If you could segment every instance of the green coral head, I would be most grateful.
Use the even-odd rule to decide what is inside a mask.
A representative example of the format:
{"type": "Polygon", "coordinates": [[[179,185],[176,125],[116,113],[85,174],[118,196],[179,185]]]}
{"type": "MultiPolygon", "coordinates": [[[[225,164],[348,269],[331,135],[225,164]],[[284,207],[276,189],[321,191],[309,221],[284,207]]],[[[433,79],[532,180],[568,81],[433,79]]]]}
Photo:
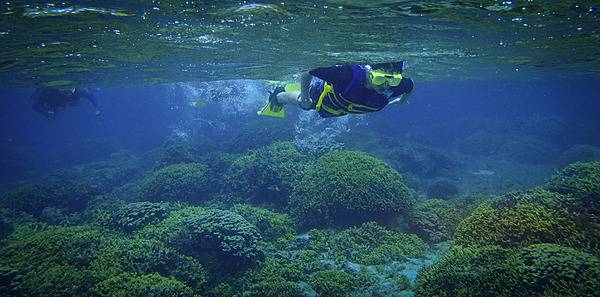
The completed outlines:
{"type": "Polygon", "coordinates": [[[414,202],[411,192],[403,182],[402,176],[395,170],[381,160],[358,151],[334,151],[321,156],[314,164],[309,167],[300,181],[296,184],[290,198],[292,211],[296,218],[305,226],[358,224],[370,220],[378,220],[396,214],[400,214],[412,208],[414,202]]]}

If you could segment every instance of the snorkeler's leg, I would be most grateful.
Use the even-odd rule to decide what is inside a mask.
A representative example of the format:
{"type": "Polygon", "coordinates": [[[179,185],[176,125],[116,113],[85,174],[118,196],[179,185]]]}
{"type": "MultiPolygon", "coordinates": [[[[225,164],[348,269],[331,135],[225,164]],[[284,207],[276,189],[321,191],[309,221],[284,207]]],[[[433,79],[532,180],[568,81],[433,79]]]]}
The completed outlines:
{"type": "Polygon", "coordinates": [[[298,105],[298,99],[297,99],[300,92],[296,91],[287,91],[289,92],[284,92],[277,94],[277,102],[281,104],[291,104],[298,105]]]}
{"type": "Polygon", "coordinates": [[[55,114],[55,111],[49,108],[41,102],[39,101],[37,101],[33,104],[32,108],[37,112],[43,115],[47,118],[55,114]]]}
{"type": "Polygon", "coordinates": [[[300,107],[304,109],[309,109],[312,103],[310,97],[310,85],[312,80],[312,76],[308,72],[304,72],[301,76],[300,88],[301,92],[295,91],[289,91],[280,93],[277,95],[277,99],[278,103],[283,104],[293,104],[300,107]]]}

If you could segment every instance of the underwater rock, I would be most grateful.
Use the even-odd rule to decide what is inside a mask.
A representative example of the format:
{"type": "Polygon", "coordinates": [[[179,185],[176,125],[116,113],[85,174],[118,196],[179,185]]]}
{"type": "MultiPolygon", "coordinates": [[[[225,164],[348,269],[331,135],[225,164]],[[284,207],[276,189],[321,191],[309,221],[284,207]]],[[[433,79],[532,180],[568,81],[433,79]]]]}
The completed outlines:
{"type": "Polygon", "coordinates": [[[459,166],[459,161],[443,151],[419,144],[402,144],[391,147],[382,153],[391,165],[401,171],[413,174],[423,178],[432,178],[452,174],[455,169],[459,166]]]}
{"type": "Polygon", "coordinates": [[[565,167],[569,165],[576,162],[585,162],[600,161],[600,148],[595,146],[589,145],[575,145],[562,152],[558,158],[557,165],[561,167],[565,167]]]}
{"type": "Polygon", "coordinates": [[[477,169],[477,170],[472,172],[471,174],[477,176],[491,176],[495,174],[496,172],[492,170],[482,169],[477,169]]]}
{"type": "Polygon", "coordinates": [[[427,191],[427,197],[430,198],[447,199],[455,196],[459,193],[458,189],[456,185],[447,180],[438,180],[428,186],[427,191]]]}
{"type": "Polygon", "coordinates": [[[159,169],[171,165],[181,163],[193,163],[198,162],[198,153],[194,147],[188,144],[181,143],[177,143],[168,146],[162,151],[158,157],[158,159],[155,163],[155,169],[159,169]]]}

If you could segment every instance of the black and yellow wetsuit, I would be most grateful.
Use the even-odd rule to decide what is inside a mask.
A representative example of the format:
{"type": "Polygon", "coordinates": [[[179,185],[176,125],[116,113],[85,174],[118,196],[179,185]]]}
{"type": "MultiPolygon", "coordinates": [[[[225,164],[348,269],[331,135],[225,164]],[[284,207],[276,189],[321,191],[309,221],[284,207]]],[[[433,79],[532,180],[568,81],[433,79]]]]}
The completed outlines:
{"type": "Polygon", "coordinates": [[[357,114],[378,111],[382,109],[388,104],[391,99],[412,91],[413,83],[410,78],[404,77],[398,86],[390,87],[388,94],[381,94],[370,88],[366,88],[366,82],[368,75],[368,69],[366,65],[342,65],[329,67],[317,68],[308,72],[315,77],[311,83],[310,92],[310,96],[312,103],[310,109],[314,109],[319,113],[321,117],[329,117],[342,116],[348,114],[357,114]]]}

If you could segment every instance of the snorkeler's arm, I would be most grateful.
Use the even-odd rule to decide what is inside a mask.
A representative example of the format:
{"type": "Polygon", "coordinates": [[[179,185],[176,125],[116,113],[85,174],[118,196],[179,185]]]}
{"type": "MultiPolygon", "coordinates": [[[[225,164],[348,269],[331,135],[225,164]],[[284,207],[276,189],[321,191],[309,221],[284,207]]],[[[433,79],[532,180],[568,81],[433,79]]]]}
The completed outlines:
{"type": "Polygon", "coordinates": [[[308,72],[303,72],[301,75],[300,82],[301,86],[299,98],[298,98],[301,104],[303,103],[310,102],[310,86],[312,79],[313,76],[308,72]]]}
{"type": "Polygon", "coordinates": [[[93,105],[96,111],[95,112],[96,115],[100,115],[102,112],[99,108],[99,106],[96,100],[93,96],[89,96],[91,97],[87,97],[88,101],[93,105]]]}
{"type": "Polygon", "coordinates": [[[412,93],[404,93],[406,94],[402,94],[401,96],[390,101],[389,101],[388,105],[398,105],[405,106],[409,104],[409,98],[411,94],[412,93]]]}
{"type": "Polygon", "coordinates": [[[37,112],[43,115],[47,118],[51,115],[52,115],[55,113],[51,110],[41,102],[39,101],[35,101],[32,107],[32,108],[37,112]]]}
{"type": "Polygon", "coordinates": [[[86,99],[92,104],[96,111],[95,114],[100,116],[101,112],[101,111],[97,102],[92,93],[85,89],[80,89],[78,88],[74,90],[73,95],[77,98],[84,98],[86,99]]]}

